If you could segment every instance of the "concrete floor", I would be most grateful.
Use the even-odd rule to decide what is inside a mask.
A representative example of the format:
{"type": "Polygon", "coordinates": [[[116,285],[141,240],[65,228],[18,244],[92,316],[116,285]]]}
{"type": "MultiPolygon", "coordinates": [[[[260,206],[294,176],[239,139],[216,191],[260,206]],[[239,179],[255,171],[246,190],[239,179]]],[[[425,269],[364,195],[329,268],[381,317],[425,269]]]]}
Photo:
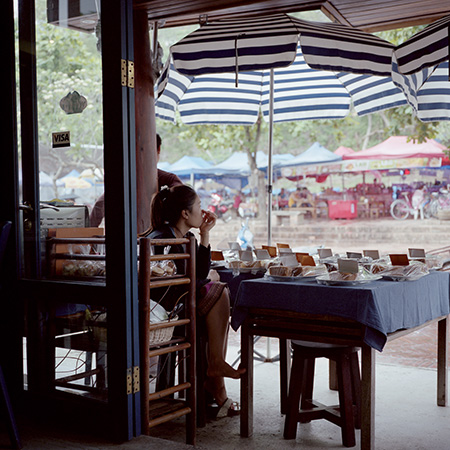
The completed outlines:
{"type": "MultiPolygon", "coordinates": [[[[384,361],[393,361],[393,355],[378,354],[376,372],[376,450],[446,450],[450,448],[450,407],[444,408],[436,406],[436,369],[405,366],[384,361]]],[[[296,441],[285,441],[282,436],[284,417],[279,412],[279,364],[255,361],[255,417],[253,438],[246,439],[239,436],[239,417],[227,418],[208,423],[206,427],[198,430],[196,449],[234,449],[241,448],[254,449],[289,448],[314,449],[342,449],[340,429],[331,423],[321,420],[299,426],[296,441]]],[[[19,419],[19,427],[25,450],[57,450],[62,449],[107,450],[180,449],[193,448],[184,444],[185,436],[184,420],[180,419],[152,429],[152,437],[141,436],[129,442],[115,445],[90,436],[61,429],[33,425],[19,419]]],[[[316,371],[315,398],[324,403],[337,404],[337,394],[327,388],[328,364],[326,360],[319,360],[316,371]]],[[[233,399],[239,399],[239,381],[227,380],[228,395],[233,399]]],[[[239,347],[236,336],[230,336],[230,345],[228,356],[230,362],[235,360],[239,347]]],[[[0,449],[8,448],[9,442],[2,422],[0,429],[0,449]]],[[[267,342],[262,339],[257,348],[262,353],[267,354],[267,342]]],[[[270,351],[272,356],[276,354],[277,342],[271,339],[270,351]]],[[[357,431],[357,448],[359,448],[359,431],[357,431]]]]}

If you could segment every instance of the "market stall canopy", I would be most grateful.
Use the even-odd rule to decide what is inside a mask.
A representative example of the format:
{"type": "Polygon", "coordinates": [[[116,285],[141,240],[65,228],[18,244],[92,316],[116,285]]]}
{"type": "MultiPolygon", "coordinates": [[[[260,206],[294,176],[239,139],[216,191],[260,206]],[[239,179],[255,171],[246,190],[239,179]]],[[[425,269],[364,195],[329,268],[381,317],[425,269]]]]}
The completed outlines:
{"type": "MultiPolygon", "coordinates": [[[[214,174],[219,175],[224,174],[222,175],[248,176],[252,173],[248,162],[248,158],[247,153],[243,152],[236,152],[222,162],[216,165],[211,169],[214,174]]],[[[267,155],[263,152],[258,150],[256,157],[256,162],[257,166],[267,164],[267,155]]]]}
{"type": "Polygon", "coordinates": [[[167,170],[174,173],[178,176],[188,176],[192,174],[198,174],[205,173],[209,171],[213,165],[209,162],[200,157],[197,157],[185,155],[170,166],[167,170]]]}
{"type": "Polygon", "coordinates": [[[157,163],[157,167],[158,169],[166,171],[170,171],[170,168],[171,164],[169,162],[165,161],[161,162],[161,161],[157,163]]]}
{"type": "Polygon", "coordinates": [[[444,152],[448,148],[433,139],[427,139],[422,143],[415,143],[412,141],[408,141],[408,136],[391,136],[386,140],[377,145],[362,151],[358,151],[352,154],[343,156],[343,159],[369,159],[374,160],[412,158],[443,158],[447,156],[444,152]]]}
{"type": "Polygon", "coordinates": [[[75,169],[74,169],[64,176],[58,179],[61,180],[62,180],[67,177],[78,177],[80,176],[80,172],[79,172],[75,169]]]}
{"type": "Polygon", "coordinates": [[[339,146],[334,152],[335,155],[338,155],[343,157],[345,155],[350,155],[356,153],[354,152],[356,151],[351,148],[343,146],[339,146]]]}
{"type": "Polygon", "coordinates": [[[316,142],[305,151],[299,155],[285,162],[279,164],[277,167],[282,169],[288,167],[308,165],[334,162],[342,160],[342,156],[336,154],[330,151],[317,142],[316,142]]]}

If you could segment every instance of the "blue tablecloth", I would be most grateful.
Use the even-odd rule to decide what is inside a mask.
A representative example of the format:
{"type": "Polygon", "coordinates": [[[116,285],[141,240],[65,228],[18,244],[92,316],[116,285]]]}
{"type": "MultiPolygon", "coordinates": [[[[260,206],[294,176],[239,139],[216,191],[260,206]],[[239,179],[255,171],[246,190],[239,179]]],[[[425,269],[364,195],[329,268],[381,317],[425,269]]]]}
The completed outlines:
{"type": "Polygon", "coordinates": [[[450,314],[449,272],[433,272],[415,281],[397,282],[379,280],[357,286],[328,286],[320,285],[314,280],[302,280],[291,282],[276,282],[265,279],[243,281],[240,285],[232,316],[232,329],[237,330],[245,319],[249,307],[284,310],[310,314],[326,314],[354,320],[366,326],[365,343],[381,352],[387,340],[387,334],[398,330],[412,328],[435,318],[450,314]]]}
{"type": "Polygon", "coordinates": [[[230,303],[232,307],[235,303],[241,282],[245,280],[258,279],[262,278],[265,274],[262,272],[258,272],[254,273],[250,272],[244,273],[239,273],[238,275],[234,275],[231,269],[223,268],[216,269],[219,274],[221,281],[227,283],[229,287],[230,291],[230,303]]]}

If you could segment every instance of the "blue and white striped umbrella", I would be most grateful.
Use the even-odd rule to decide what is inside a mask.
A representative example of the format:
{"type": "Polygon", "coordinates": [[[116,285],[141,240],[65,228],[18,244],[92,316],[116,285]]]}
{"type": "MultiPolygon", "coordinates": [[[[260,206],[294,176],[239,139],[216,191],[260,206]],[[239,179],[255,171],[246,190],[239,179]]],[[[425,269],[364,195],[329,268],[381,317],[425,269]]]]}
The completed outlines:
{"type": "Polygon", "coordinates": [[[391,61],[393,49],[393,44],[374,35],[346,25],[337,23],[327,23],[311,22],[296,18],[291,18],[299,33],[299,38],[305,60],[311,68],[316,69],[382,76],[391,76],[391,61]]]}
{"type": "MultiPolygon", "coordinates": [[[[274,95],[273,122],[320,119],[336,119],[345,117],[349,113],[352,100],[358,116],[406,104],[406,98],[389,77],[381,77],[324,71],[311,69],[304,60],[300,48],[293,64],[287,67],[274,70],[274,95]]],[[[175,122],[175,112],[178,108],[182,122],[189,124],[238,124],[251,125],[255,123],[261,110],[266,121],[269,121],[270,112],[269,108],[270,78],[269,71],[244,72],[239,74],[239,86],[235,86],[234,75],[229,73],[201,75],[195,77],[182,75],[173,68],[167,67],[158,84],[159,97],[156,103],[156,117],[175,122]]]]}
{"type": "Polygon", "coordinates": [[[450,120],[450,97],[449,62],[443,62],[435,67],[426,67],[416,73],[409,75],[405,75],[400,72],[394,56],[393,63],[393,67],[392,78],[394,82],[405,94],[408,102],[413,109],[418,119],[424,122],[450,120]]]}
{"type": "Polygon", "coordinates": [[[292,63],[295,58],[298,39],[298,30],[286,14],[278,14],[256,18],[218,20],[211,23],[206,23],[171,47],[171,51],[177,71],[186,75],[194,75],[229,72],[267,69],[286,66],[292,63]]]}
{"type": "Polygon", "coordinates": [[[434,67],[443,62],[449,59],[449,39],[450,15],[442,18],[434,22],[395,48],[394,53],[397,65],[398,65],[397,72],[408,75],[416,73],[427,67],[434,67]]]}
{"type": "Polygon", "coordinates": [[[242,19],[226,19],[204,24],[171,47],[171,51],[176,69],[185,75],[195,75],[228,72],[240,72],[285,67],[292,63],[295,57],[297,44],[299,39],[307,62],[313,68],[386,76],[390,76],[393,44],[376,36],[342,24],[308,22],[283,14],[242,19]]]}

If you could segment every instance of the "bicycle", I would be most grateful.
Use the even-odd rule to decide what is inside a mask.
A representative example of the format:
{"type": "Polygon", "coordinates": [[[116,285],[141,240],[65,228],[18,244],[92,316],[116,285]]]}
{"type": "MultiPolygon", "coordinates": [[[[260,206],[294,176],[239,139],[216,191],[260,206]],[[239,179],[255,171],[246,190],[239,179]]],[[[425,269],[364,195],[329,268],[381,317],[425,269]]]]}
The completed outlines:
{"type": "Polygon", "coordinates": [[[434,218],[438,218],[439,211],[444,211],[450,210],[450,194],[448,188],[440,188],[438,192],[432,192],[431,197],[427,205],[429,212],[430,216],[434,218]]]}
{"type": "Polygon", "coordinates": [[[405,220],[411,215],[416,219],[420,211],[421,218],[430,218],[432,217],[430,206],[432,202],[429,195],[425,198],[423,202],[417,208],[413,206],[407,192],[402,192],[401,194],[405,198],[398,199],[391,203],[390,208],[390,212],[392,217],[397,220],[405,220]]]}

